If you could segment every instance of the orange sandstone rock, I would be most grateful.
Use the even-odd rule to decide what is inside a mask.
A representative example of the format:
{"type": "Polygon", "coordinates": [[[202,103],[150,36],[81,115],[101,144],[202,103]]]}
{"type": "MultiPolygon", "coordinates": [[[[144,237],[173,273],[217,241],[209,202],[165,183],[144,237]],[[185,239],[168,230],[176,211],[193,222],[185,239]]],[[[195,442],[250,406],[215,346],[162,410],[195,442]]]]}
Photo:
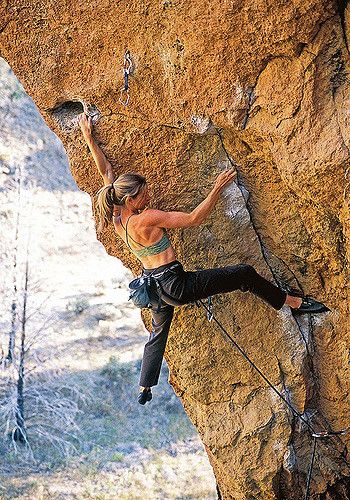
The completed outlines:
{"type": "MultiPolygon", "coordinates": [[[[214,298],[216,314],[260,368],[316,430],[349,426],[349,350],[350,334],[348,285],[350,224],[349,195],[349,59],[347,39],[349,13],[344,1],[300,0],[186,2],[177,0],[139,2],[22,0],[9,0],[0,7],[0,55],[8,61],[44,117],[64,143],[78,187],[94,195],[101,182],[76,124],[76,117],[83,109],[93,117],[96,135],[117,173],[134,169],[146,175],[159,208],[190,210],[204,198],[217,173],[233,160],[238,164],[239,182],[227,190],[212,217],[203,227],[171,231],[178,258],[190,269],[244,262],[254,265],[260,273],[282,285],[287,284],[324,301],[333,311],[317,318],[294,318],[287,309],[277,313],[255,298],[239,292],[214,298]],[[130,49],[134,67],[130,79],[130,102],[127,108],[119,104],[124,50],[130,49]]],[[[207,322],[202,311],[187,305],[176,312],[166,355],[171,374],[170,381],[204,441],[223,499],[301,499],[305,488],[312,441],[306,426],[301,424],[232,346],[223,339],[215,325],[207,322]]],[[[348,435],[319,444],[311,486],[315,498],[349,498],[348,435]]],[[[107,250],[135,271],[140,267],[110,228],[100,237],[107,250]]]]}

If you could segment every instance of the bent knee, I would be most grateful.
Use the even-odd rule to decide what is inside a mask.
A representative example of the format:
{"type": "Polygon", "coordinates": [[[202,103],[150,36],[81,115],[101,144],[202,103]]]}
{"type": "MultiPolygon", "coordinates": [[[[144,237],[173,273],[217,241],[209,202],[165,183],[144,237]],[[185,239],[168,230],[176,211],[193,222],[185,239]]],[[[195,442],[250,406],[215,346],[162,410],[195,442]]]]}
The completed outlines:
{"type": "Polygon", "coordinates": [[[239,270],[243,277],[244,276],[250,278],[256,277],[257,273],[254,267],[248,264],[239,264],[239,270]]]}
{"type": "Polygon", "coordinates": [[[239,267],[241,284],[240,289],[245,292],[251,290],[256,280],[257,273],[254,267],[248,264],[241,264],[239,267]]]}

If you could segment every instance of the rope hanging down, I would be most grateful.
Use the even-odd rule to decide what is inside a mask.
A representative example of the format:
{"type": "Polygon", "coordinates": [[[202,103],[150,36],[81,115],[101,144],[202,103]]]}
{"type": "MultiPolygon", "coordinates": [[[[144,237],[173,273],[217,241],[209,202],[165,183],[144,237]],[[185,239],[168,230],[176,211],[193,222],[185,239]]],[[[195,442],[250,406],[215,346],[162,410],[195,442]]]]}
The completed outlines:
{"type": "Polygon", "coordinates": [[[311,456],[310,463],[307,480],[306,490],[304,500],[308,500],[310,493],[310,488],[313,468],[316,450],[318,440],[321,439],[327,438],[338,435],[343,435],[347,433],[349,429],[345,429],[338,431],[324,431],[317,433],[312,433],[313,441],[313,446],[311,456]]]}
{"type": "Polygon", "coordinates": [[[131,72],[132,68],[132,63],[130,53],[129,49],[128,51],[127,49],[124,55],[123,70],[124,84],[122,88],[120,90],[120,96],[119,101],[122,105],[127,106],[129,101],[130,96],[129,91],[129,76],[131,72]]]}
{"type": "Polygon", "coordinates": [[[213,311],[212,297],[208,302],[208,306],[201,300],[197,300],[197,306],[201,305],[206,310],[208,319],[210,321],[214,321],[223,333],[225,337],[229,339],[234,346],[242,355],[246,360],[259,374],[268,385],[288,407],[296,417],[298,417],[308,428],[313,439],[313,446],[310,463],[304,500],[308,500],[310,492],[310,487],[316,451],[317,441],[320,439],[325,439],[340,435],[343,435],[349,431],[349,428],[338,431],[329,431],[325,430],[320,432],[316,432],[312,425],[305,419],[281,393],[263,373],[256,365],[216,318],[213,311]]]}

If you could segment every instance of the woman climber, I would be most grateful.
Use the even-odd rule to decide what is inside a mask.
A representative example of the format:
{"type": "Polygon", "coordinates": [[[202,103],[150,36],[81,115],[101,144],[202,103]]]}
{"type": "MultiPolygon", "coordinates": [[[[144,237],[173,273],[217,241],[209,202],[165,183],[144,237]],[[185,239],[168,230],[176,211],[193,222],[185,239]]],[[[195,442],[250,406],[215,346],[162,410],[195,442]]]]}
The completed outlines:
{"type": "Polygon", "coordinates": [[[180,262],[176,260],[175,252],[164,229],[171,228],[186,228],[201,225],[213,210],[224,188],[234,181],[236,174],[234,170],[227,170],[220,173],[207,197],[190,213],[175,211],[168,212],[147,208],[151,200],[145,178],[137,173],[125,173],[116,178],[111,165],[92,136],[92,120],[83,113],[79,117],[79,125],[99,171],[104,181],[104,187],[98,191],[97,206],[101,228],[105,227],[112,221],[117,234],[142,263],[144,276],[152,275],[158,283],[162,292],[152,304],[152,331],[144,349],[140,379],[140,390],[137,401],[143,405],[152,399],[151,387],[157,385],[166,344],[175,305],[190,303],[216,294],[238,290],[251,292],[277,310],[286,304],[299,313],[320,313],[328,310],[324,305],[310,298],[303,298],[288,294],[258,274],[251,265],[242,264],[190,272],[184,270],[180,262]]]}

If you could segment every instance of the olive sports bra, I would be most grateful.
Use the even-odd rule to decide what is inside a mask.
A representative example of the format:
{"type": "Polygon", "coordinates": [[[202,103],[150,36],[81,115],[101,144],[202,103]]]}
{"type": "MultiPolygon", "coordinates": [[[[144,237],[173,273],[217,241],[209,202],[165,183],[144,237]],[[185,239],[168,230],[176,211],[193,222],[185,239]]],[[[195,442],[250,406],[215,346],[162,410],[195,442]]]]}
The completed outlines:
{"type": "Polygon", "coordinates": [[[129,248],[138,258],[152,256],[160,253],[167,249],[167,248],[172,245],[166,233],[165,229],[163,229],[163,235],[161,239],[156,243],[149,246],[145,246],[135,240],[130,236],[133,242],[143,247],[139,250],[132,249],[128,241],[129,237],[127,230],[128,225],[129,221],[132,216],[131,214],[128,219],[126,223],[126,227],[125,228],[120,217],[120,221],[121,225],[125,231],[126,235],[126,242],[129,248]]]}

